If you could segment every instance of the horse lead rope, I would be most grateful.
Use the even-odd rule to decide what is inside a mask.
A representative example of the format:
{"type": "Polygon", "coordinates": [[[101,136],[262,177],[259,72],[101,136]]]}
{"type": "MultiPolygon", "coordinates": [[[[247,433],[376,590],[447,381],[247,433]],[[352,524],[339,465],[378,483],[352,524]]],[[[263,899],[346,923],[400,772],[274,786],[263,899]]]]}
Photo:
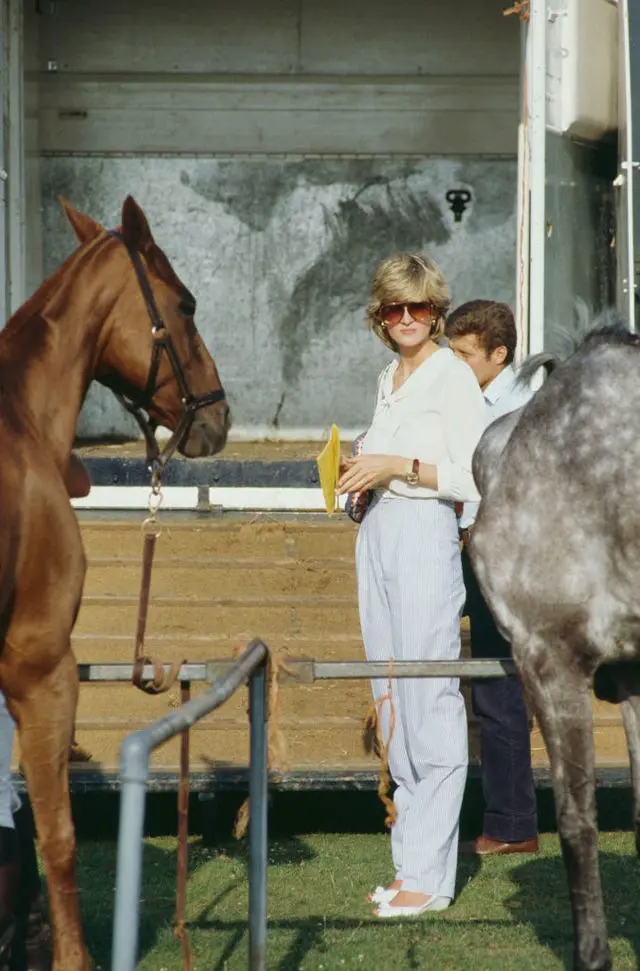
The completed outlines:
{"type": "Polygon", "coordinates": [[[170,671],[166,672],[163,664],[144,652],[144,643],[150,596],[150,585],[156,542],[161,531],[157,516],[162,500],[162,488],[159,473],[154,470],[148,504],[149,515],[142,524],[144,536],[142,571],[132,676],[133,685],[148,694],[157,694],[167,692],[176,681],[184,660],[171,663],[170,671]],[[145,665],[153,665],[154,673],[150,680],[144,680],[143,673],[145,665]]]}
{"type": "Polygon", "coordinates": [[[363,728],[365,737],[372,731],[376,740],[380,760],[379,777],[377,789],[377,794],[387,813],[384,823],[390,829],[397,821],[397,811],[394,803],[388,794],[391,780],[390,776],[388,755],[391,742],[395,729],[396,715],[393,697],[393,668],[394,660],[391,656],[388,660],[387,687],[387,693],[373,701],[365,717],[363,728]],[[387,701],[389,705],[389,728],[388,737],[385,743],[382,727],[382,706],[387,701]]]}

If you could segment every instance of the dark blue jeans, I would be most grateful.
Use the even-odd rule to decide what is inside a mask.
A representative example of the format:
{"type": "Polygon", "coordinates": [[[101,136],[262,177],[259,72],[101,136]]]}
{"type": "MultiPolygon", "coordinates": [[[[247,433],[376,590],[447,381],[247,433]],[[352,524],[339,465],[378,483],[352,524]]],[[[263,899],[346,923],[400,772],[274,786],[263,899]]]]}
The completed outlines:
{"type": "MultiPolygon", "coordinates": [[[[532,771],[528,716],[519,679],[515,676],[503,678],[477,680],[472,683],[472,704],[480,729],[483,795],[485,804],[483,835],[502,842],[517,842],[535,838],[537,834],[536,802],[532,771]]],[[[510,645],[500,634],[479,588],[466,548],[462,552],[463,573],[467,596],[464,612],[469,616],[471,637],[471,653],[474,658],[510,658],[510,645]]]]}

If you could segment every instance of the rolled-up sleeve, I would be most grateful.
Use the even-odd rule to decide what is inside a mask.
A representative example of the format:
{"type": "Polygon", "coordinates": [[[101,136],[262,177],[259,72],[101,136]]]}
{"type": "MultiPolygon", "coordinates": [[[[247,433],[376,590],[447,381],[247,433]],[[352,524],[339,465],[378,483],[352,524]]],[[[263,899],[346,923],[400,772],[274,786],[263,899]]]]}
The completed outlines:
{"type": "Polygon", "coordinates": [[[438,488],[436,493],[440,498],[465,502],[478,501],[480,497],[475,485],[472,473],[472,457],[485,426],[485,402],[476,378],[471,369],[461,361],[459,366],[451,376],[441,402],[441,414],[448,455],[437,463],[438,488]]]}

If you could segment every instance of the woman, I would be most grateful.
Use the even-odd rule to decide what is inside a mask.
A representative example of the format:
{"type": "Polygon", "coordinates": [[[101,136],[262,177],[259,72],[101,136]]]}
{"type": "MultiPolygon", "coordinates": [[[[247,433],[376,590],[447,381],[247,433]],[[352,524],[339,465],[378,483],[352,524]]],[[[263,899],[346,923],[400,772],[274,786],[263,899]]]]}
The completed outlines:
{"type": "MultiPolygon", "coordinates": [[[[479,499],[471,473],[471,457],[484,428],[484,400],[472,370],[440,344],[450,295],[439,267],[423,256],[401,253],[382,262],[375,272],[368,314],[371,330],[399,356],[380,375],[374,416],[358,457],[343,460],[338,489],[341,494],[375,489],[375,497],[360,527],[356,549],[359,607],[367,660],[453,660],[460,656],[460,615],[464,594],[454,502],[479,499]]],[[[454,897],[459,817],[467,769],[467,728],[465,707],[457,678],[393,679],[394,726],[390,735],[390,705],[381,704],[383,737],[388,745],[389,770],[397,786],[393,799],[397,813],[391,836],[395,880],[371,896],[380,918],[417,916],[427,910],[444,910],[454,897]]],[[[386,680],[371,682],[376,701],[388,693],[386,680]]]]}

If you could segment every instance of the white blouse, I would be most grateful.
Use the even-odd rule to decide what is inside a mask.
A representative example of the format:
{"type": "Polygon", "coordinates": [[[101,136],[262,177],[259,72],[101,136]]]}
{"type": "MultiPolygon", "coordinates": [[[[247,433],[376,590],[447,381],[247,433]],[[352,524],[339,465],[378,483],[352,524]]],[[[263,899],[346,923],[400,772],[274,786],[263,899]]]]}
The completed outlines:
{"type": "Polygon", "coordinates": [[[441,348],[430,356],[411,374],[397,391],[393,391],[393,377],[399,365],[399,361],[393,361],[381,372],[378,382],[377,401],[372,423],[362,444],[362,453],[396,455],[434,465],[437,469],[438,490],[410,485],[402,478],[393,478],[383,493],[389,497],[435,498],[460,501],[476,501],[480,498],[472,478],[471,465],[473,453],[485,427],[485,402],[474,372],[448,348],[441,348]]]}

